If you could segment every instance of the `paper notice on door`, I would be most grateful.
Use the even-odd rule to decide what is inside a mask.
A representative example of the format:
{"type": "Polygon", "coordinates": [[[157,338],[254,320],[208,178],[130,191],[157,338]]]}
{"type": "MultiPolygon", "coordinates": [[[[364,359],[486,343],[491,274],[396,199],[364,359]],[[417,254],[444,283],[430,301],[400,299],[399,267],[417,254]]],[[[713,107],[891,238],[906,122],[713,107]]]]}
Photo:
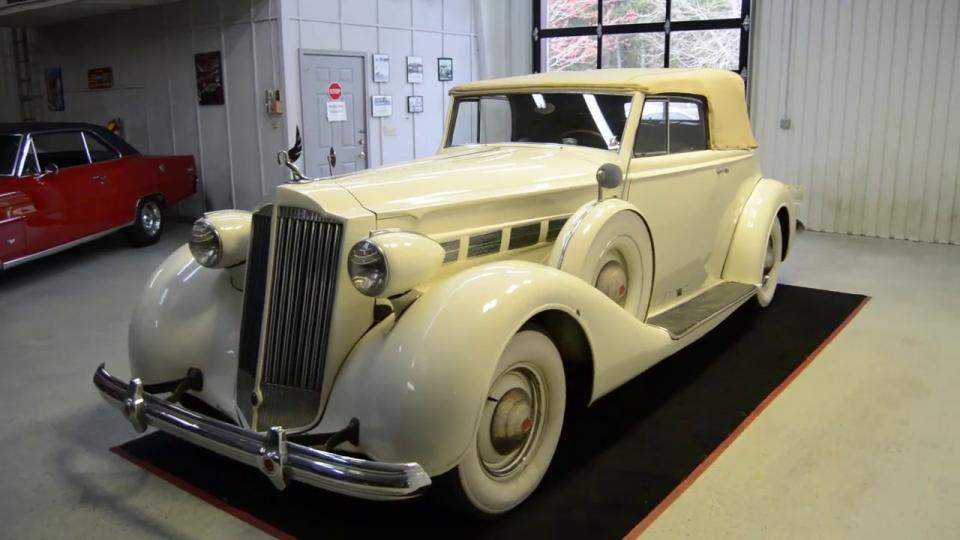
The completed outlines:
{"type": "Polygon", "coordinates": [[[346,103],[342,101],[328,101],[326,104],[326,116],[328,122],[343,122],[347,121],[346,103]]]}

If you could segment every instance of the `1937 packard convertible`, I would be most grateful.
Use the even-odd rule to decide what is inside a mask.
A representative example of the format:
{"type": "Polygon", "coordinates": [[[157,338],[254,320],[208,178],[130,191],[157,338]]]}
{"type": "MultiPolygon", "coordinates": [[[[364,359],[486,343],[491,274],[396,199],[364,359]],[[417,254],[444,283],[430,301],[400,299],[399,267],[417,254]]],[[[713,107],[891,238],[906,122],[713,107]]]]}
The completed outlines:
{"type": "Polygon", "coordinates": [[[745,302],[765,307],[773,298],[780,268],[796,232],[795,205],[800,193],[778,181],[761,177],[740,77],[727,71],[673,69],[550,73],[470,83],[454,88],[442,148],[435,157],[334,178],[296,181],[280,186],[268,203],[252,211],[211,211],[195,223],[190,242],[170,255],[150,277],[130,326],[130,381],[114,377],[101,365],[93,378],[98,389],[140,432],[151,426],[262,470],[278,489],[295,480],[344,494],[373,499],[412,498],[437,482],[482,514],[504,513],[522,502],[540,484],[557,446],[566,413],[591,403],[705,334],[745,302]]]}

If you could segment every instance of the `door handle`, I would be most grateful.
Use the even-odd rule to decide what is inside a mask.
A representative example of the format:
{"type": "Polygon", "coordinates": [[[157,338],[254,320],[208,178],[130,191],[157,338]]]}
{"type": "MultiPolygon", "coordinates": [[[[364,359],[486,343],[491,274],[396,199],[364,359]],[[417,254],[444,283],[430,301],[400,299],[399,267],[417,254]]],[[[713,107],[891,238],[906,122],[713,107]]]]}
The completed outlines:
{"type": "Polygon", "coordinates": [[[104,175],[95,175],[94,177],[93,175],[93,180],[103,183],[106,179],[107,177],[104,175]]]}
{"type": "Polygon", "coordinates": [[[726,167],[716,168],[716,172],[719,176],[719,174],[725,174],[729,173],[729,168],[726,167]]]}

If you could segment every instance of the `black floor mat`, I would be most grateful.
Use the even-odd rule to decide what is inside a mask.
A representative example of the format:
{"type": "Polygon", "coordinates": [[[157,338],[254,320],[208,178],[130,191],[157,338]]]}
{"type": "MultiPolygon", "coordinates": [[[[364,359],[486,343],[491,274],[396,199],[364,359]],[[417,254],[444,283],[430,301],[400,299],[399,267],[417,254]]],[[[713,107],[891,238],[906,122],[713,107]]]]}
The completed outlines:
{"type": "Polygon", "coordinates": [[[594,404],[586,413],[565,425],[560,447],[544,481],[528,501],[503,518],[485,522],[451,510],[435,497],[388,503],[360,501],[298,484],[278,493],[260,472],[162,433],[153,433],[120,446],[116,451],[181,480],[220,506],[226,504],[288,534],[299,537],[365,537],[378,532],[407,537],[413,534],[450,537],[557,538],[619,538],[626,534],[679,485],[713,451],[865,301],[865,296],[781,285],[774,303],[764,311],[741,309],[711,333],[594,404]]]}

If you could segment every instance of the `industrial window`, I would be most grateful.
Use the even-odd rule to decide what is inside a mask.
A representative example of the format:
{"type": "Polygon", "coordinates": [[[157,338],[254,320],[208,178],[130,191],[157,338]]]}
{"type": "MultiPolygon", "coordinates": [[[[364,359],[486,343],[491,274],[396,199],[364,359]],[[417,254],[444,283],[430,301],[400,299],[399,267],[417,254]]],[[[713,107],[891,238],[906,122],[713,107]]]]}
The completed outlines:
{"type": "Polygon", "coordinates": [[[749,48],[750,0],[533,0],[534,17],[533,42],[533,71],[538,72],[579,70],[597,68],[711,67],[736,71],[746,79],[749,48]]]}
{"type": "Polygon", "coordinates": [[[641,114],[641,118],[634,147],[635,156],[650,156],[698,151],[707,149],[707,127],[703,102],[698,98],[673,96],[655,97],[646,98],[641,114]]]}

